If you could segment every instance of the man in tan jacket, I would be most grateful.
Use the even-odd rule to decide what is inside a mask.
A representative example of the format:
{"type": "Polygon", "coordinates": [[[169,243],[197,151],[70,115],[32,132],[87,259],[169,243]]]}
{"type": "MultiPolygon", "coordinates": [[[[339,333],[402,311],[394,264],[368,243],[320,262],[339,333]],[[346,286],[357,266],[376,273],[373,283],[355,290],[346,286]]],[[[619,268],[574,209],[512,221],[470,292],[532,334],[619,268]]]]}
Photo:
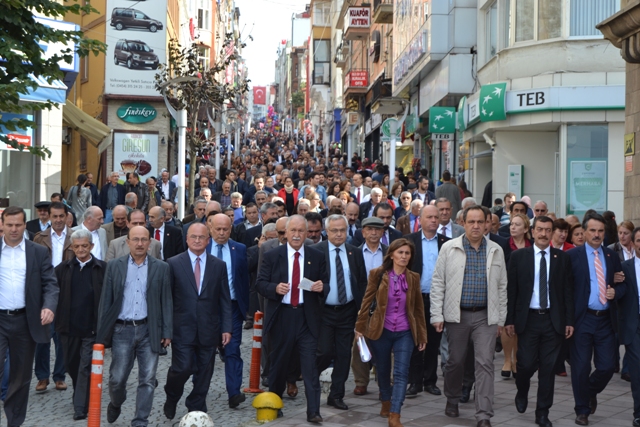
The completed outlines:
{"type": "Polygon", "coordinates": [[[440,251],[433,276],[430,298],[431,306],[431,323],[439,333],[446,326],[448,333],[449,357],[446,364],[444,378],[444,392],[447,398],[445,416],[458,417],[458,404],[461,397],[465,357],[470,339],[473,343],[476,364],[483,369],[476,369],[476,413],[477,427],[491,427],[490,419],[493,415],[494,379],[493,356],[496,338],[502,332],[507,312],[507,282],[506,267],[501,246],[484,238],[484,231],[487,218],[481,206],[474,205],[467,208],[463,214],[465,234],[444,244],[440,251]]]}

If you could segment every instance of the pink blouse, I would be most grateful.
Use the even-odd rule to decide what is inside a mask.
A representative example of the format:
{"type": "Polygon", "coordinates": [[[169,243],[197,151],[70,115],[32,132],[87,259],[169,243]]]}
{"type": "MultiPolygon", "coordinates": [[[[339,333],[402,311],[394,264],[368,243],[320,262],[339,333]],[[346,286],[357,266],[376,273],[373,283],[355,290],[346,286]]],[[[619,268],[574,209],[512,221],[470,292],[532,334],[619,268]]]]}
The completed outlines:
{"type": "Polygon", "coordinates": [[[384,324],[384,328],[393,332],[398,332],[410,330],[410,326],[407,315],[406,308],[406,297],[408,286],[405,274],[398,275],[392,270],[388,272],[389,278],[388,301],[387,305],[384,324]]]}

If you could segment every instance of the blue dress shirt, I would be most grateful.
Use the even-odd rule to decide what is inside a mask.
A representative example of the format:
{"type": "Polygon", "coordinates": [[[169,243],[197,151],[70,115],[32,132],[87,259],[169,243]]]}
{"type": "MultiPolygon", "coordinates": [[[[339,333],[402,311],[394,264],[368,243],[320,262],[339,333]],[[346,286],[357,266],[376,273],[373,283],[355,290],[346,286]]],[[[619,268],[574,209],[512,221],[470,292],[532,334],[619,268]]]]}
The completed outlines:
{"type": "MultiPolygon", "coordinates": [[[[593,310],[605,310],[609,308],[608,303],[602,304],[599,299],[599,288],[596,274],[594,249],[586,243],[585,246],[588,260],[590,279],[590,293],[588,307],[593,310]]],[[[606,261],[602,247],[601,246],[597,249],[599,258],[601,262],[604,276],[606,282],[607,272],[606,261]]]]}

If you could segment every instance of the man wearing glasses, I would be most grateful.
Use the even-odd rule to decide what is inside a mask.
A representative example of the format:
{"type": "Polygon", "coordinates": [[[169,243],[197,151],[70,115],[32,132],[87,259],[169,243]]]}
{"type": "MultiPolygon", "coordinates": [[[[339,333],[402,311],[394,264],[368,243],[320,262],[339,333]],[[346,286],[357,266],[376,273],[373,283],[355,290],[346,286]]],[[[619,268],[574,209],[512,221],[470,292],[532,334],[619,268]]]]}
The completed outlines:
{"type": "Polygon", "coordinates": [[[110,368],[109,389],[110,401],[107,411],[107,422],[112,423],[117,420],[121,412],[121,407],[126,398],[127,381],[135,358],[138,362],[138,381],[135,416],[131,423],[134,426],[146,426],[153,403],[159,352],[170,344],[173,334],[173,307],[169,264],[147,255],[151,240],[149,232],[144,226],[133,226],[129,231],[127,238],[130,254],[116,259],[107,265],[99,308],[96,342],[112,348],[112,362],[110,368]]]}
{"type": "Polygon", "coordinates": [[[534,213],[534,217],[545,216],[547,215],[548,211],[548,207],[545,201],[539,200],[534,205],[534,210],[533,208],[534,213]]]}

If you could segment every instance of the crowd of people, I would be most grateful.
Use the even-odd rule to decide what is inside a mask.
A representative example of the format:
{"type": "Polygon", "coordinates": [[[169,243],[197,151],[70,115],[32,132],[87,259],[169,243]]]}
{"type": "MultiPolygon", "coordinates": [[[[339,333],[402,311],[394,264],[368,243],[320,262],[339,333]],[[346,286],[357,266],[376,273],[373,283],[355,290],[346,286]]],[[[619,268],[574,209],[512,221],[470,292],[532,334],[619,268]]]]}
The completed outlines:
{"type": "Polygon", "coordinates": [[[391,427],[401,427],[401,409],[405,398],[424,392],[446,396],[445,415],[457,418],[459,404],[469,402],[474,384],[477,426],[490,427],[493,412],[495,352],[504,350],[503,376],[516,378],[515,408],[520,414],[527,410],[531,376],[538,371],[539,381],[534,422],[549,427],[555,376],[566,376],[569,361],[577,425],[587,425],[597,406],[597,398],[617,370],[631,385],[634,402],[634,426],[640,426],[640,347],[637,263],[640,267],[640,229],[627,220],[618,224],[613,212],[586,212],[581,222],[575,214],[557,219],[544,202],[508,194],[492,201],[490,188],[480,202],[447,170],[436,180],[424,169],[407,171],[396,167],[392,188],[387,165],[334,152],[331,158],[306,150],[301,141],[255,133],[233,157],[231,167],[212,167],[213,157],[203,155],[189,161],[198,188],[186,189],[187,214],[177,219],[178,175],[163,170],[158,179],[130,173],[121,184],[118,172],[112,172],[99,192],[91,174],[81,174],[72,188],[35,205],[38,217],[28,222],[23,208],[10,206],[2,212],[0,264],[0,354],[4,407],[9,426],[22,426],[26,416],[30,382],[35,362],[36,392],[46,391],[52,378],[57,390],[66,390],[65,373],[72,377],[74,421],[87,418],[92,348],[98,342],[110,349],[107,422],[116,422],[126,397],[126,383],[136,360],[139,370],[133,427],[146,426],[152,407],[159,356],[170,352],[163,413],[173,420],[187,380],[194,384],[185,402],[186,411],[205,411],[217,354],[224,362],[228,407],[237,409],[247,398],[242,391],[244,356],[240,350],[242,329],[251,329],[256,310],[265,314],[261,368],[262,384],[275,394],[297,397],[300,377],[304,382],[308,422],[322,423],[319,373],[333,366],[327,405],[347,411],[345,383],[352,373],[356,395],[367,395],[371,369],[376,366],[381,414],[391,427]],[[371,350],[372,361],[362,361],[362,342],[371,350]],[[50,373],[51,340],[55,348],[54,374],[50,373]],[[443,374],[443,391],[437,386],[439,365],[443,374]],[[627,347],[621,364],[618,346],[627,347]]]}

